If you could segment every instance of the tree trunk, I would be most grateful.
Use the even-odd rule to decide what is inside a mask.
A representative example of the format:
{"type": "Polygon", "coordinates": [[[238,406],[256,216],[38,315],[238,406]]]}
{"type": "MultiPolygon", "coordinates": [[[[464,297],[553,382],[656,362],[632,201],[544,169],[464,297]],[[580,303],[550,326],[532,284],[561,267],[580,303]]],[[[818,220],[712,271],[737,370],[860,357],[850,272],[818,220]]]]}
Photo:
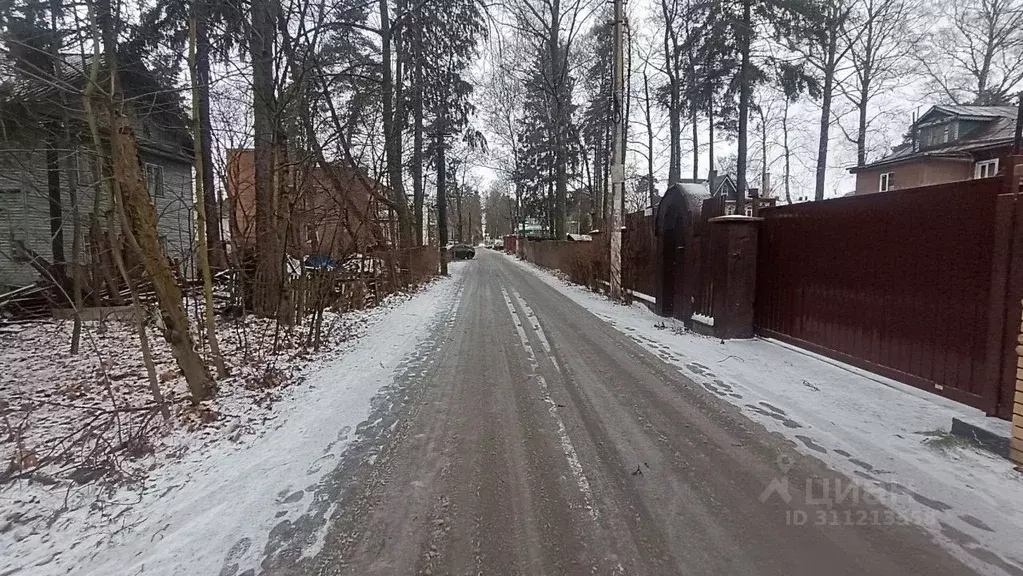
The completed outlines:
{"type": "Polygon", "coordinates": [[[830,113],[834,87],[836,43],[835,34],[831,33],[829,42],[826,66],[824,72],[824,83],[822,94],[821,115],[820,119],[818,153],[815,184],[815,200],[819,201],[824,199],[830,127],[830,113]]]}
{"type": "Polygon", "coordinates": [[[53,142],[47,141],[45,156],[47,168],[47,178],[50,236],[54,281],[63,288],[65,284],[65,264],[63,224],[63,213],[61,193],[61,176],[59,152],[53,142]]]}
{"type": "Polygon", "coordinates": [[[209,9],[207,4],[208,0],[199,0],[197,8],[196,49],[196,85],[198,89],[198,116],[200,121],[201,143],[198,147],[198,152],[202,158],[203,171],[201,175],[207,219],[205,228],[208,244],[209,259],[213,268],[221,271],[228,267],[226,249],[221,226],[220,205],[214,179],[212,149],[212,129],[210,113],[210,45],[207,25],[209,9]]]}
{"type": "Polygon", "coordinates": [[[463,197],[463,190],[457,180],[457,164],[456,164],[454,184],[454,189],[455,193],[457,221],[456,228],[456,238],[459,243],[464,243],[463,216],[463,205],[462,201],[463,197]]]}
{"type": "Polygon", "coordinates": [[[564,139],[563,128],[562,107],[557,96],[555,102],[555,115],[556,119],[555,136],[555,179],[554,202],[554,236],[559,240],[564,239],[566,231],[567,170],[567,153],[564,139]]]}
{"type": "MultiPolygon", "coordinates": [[[[203,281],[206,334],[213,363],[216,368],[218,377],[226,378],[228,374],[219,346],[214,315],[212,276],[210,262],[211,253],[207,240],[208,226],[206,206],[208,195],[205,189],[206,173],[211,171],[205,164],[205,153],[195,154],[195,186],[196,232],[198,243],[198,265],[203,281]]],[[[202,120],[203,112],[197,52],[200,16],[196,13],[202,9],[203,0],[196,0],[193,5],[193,16],[191,20],[189,50],[189,66],[191,75],[193,116],[193,131],[196,147],[202,150],[206,143],[202,120]]]]}
{"type": "Polygon", "coordinates": [[[560,0],[553,0],[550,7],[551,19],[547,33],[547,38],[549,57],[549,85],[552,89],[554,108],[553,116],[555,165],[553,232],[557,239],[564,239],[566,230],[567,166],[568,161],[566,136],[565,132],[567,125],[567,103],[562,101],[564,95],[562,90],[567,80],[567,54],[563,58],[560,42],[561,21],[560,0]]]}
{"type": "Polygon", "coordinates": [[[414,214],[416,239],[415,245],[421,245],[423,241],[423,233],[424,205],[425,195],[423,177],[424,160],[423,149],[424,143],[423,139],[424,119],[422,53],[421,31],[417,29],[414,33],[415,51],[413,55],[415,60],[413,77],[414,87],[414,116],[412,166],[414,214]]]}
{"type": "Polygon", "coordinates": [[[784,187],[786,203],[792,204],[790,184],[791,152],[789,142],[789,127],[788,123],[790,102],[786,100],[782,119],[784,166],[784,187]]]}
{"type": "Polygon", "coordinates": [[[864,166],[866,163],[866,142],[868,115],[869,95],[869,69],[865,69],[863,74],[866,79],[861,83],[859,100],[857,108],[858,112],[857,135],[856,141],[857,147],[857,166],[864,166]]]}
{"type": "MultiPolygon", "coordinates": [[[[61,113],[61,129],[60,149],[67,153],[69,159],[64,177],[66,178],[72,215],[72,241],[71,268],[70,272],[72,285],[71,303],[74,310],[74,320],[70,350],[71,355],[77,355],[79,351],[82,329],[81,309],[83,305],[82,284],[82,270],[80,259],[82,248],[81,228],[76,175],[74,171],[78,159],[78,155],[71,153],[70,120],[65,93],[61,91],[59,102],[61,113]]],[[[54,78],[63,78],[62,63],[60,52],[61,37],[59,26],[59,20],[63,13],[62,0],[50,0],[50,55],[54,78]]],[[[48,173],[48,179],[56,179],[57,199],[60,200],[60,174],[61,167],[59,157],[56,161],[57,176],[48,173]]],[[[49,182],[51,200],[53,197],[53,181],[49,182]]],[[[53,169],[49,164],[52,158],[47,154],[48,169],[53,169]]],[[[62,233],[60,238],[61,252],[63,251],[62,233]]],[[[57,234],[52,237],[57,242],[57,234]]],[[[54,212],[51,205],[51,217],[54,212]]],[[[96,276],[100,275],[97,269],[96,276]]]]}
{"type": "Polygon", "coordinates": [[[743,18],[740,39],[741,60],[740,65],[740,89],[738,113],[738,131],[736,181],[735,214],[740,215],[745,215],[745,202],[747,186],[746,177],[748,154],[748,121],[750,105],[750,81],[749,70],[751,35],[752,35],[751,6],[752,0],[743,0],[743,18]]]}
{"type": "MultiPolygon", "coordinates": [[[[645,118],[647,130],[647,140],[648,148],[647,152],[648,186],[648,190],[650,206],[655,209],[658,201],[657,191],[654,182],[654,169],[653,156],[654,134],[651,116],[651,110],[652,102],[650,98],[648,76],[644,69],[643,81],[644,79],[645,114],[645,118]]],[[[674,181],[669,173],[668,186],[678,181],[680,175],[680,166],[677,166],[674,181]]],[[[680,141],[680,131],[673,139],[673,146],[677,146],[680,141]]]]}
{"type": "Polygon", "coordinates": [[[153,284],[164,326],[164,336],[172,350],[172,354],[185,377],[194,403],[208,398],[212,390],[210,376],[195,349],[186,314],[182,304],[182,295],[158,235],[156,209],[149,197],[147,187],[140,167],[137,143],[131,122],[113,106],[109,113],[113,120],[111,133],[112,155],[115,184],[120,190],[121,200],[132,233],[138,243],[144,267],[153,284]]]}
{"type": "Polygon", "coordinates": [[[599,230],[604,230],[604,184],[601,180],[604,174],[604,152],[601,140],[597,140],[593,145],[593,227],[599,230]]]}
{"type": "Polygon", "coordinates": [[[277,105],[275,93],[273,44],[275,27],[269,0],[252,0],[252,32],[250,38],[251,64],[253,72],[253,105],[256,214],[256,274],[253,285],[253,298],[255,314],[265,317],[276,317],[280,300],[282,277],[281,269],[283,258],[282,247],[278,245],[275,182],[274,142],[277,105]]]}
{"type": "Polygon", "coordinates": [[[760,110],[761,126],[761,181],[759,197],[767,197],[769,193],[768,189],[769,185],[769,178],[767,156],[767,138],[766,115],[761,106],[760,110]]]}
{"type": "MultiPolygon", "coordinates": [[[[669,121],[669,161],[668,186],[675,184],[681,179],[681,113],[680,82],[673,76],[669,81],[670,96],[669,121]]],[[[649,95],[646,75],[644,75],[644,87],[649,104],[649,95]]],[[[647,114],[648,130],[650,126],[649,108],[647,114]]]]}
{"type": "Polygon", "coordinates": [[[691,114],[693,153],[693,180],[699,179],[699,142],[698,119],[697,113],[694,106],[691,114]]]}
{"type": "MultiPolygon", "coordinates": [[[[143,313],[144,307],[137,290],[128,273],[120,250],[113,250],[112,254],[118,271],[129,292],[134,309],[135,325],[139,340],[144,365],[146,369],[150,390],[154,400],[160,407],[161,414],[165,421],[169,421],[171,417],[160,387],[155,365],[152,356],[152,349],[146,329],[146,319],[143,313]]],[[[108,228],[110,245],[116,245],[116,234],[111,213],[108,228]]],[[[117,201],[111,198],[116,210],[123,215],[123,210],[117,201]]],[[[113,197],[112,190],[109,196],[113,197]]],[[[97,188],[96,193],[100,193],[97,188]]]]}
{"type": "Polygon", "coordinates": [[[715,151],[714,147],[715,143],[715,118],[713,104],[713,100],[711,99],[708,104],[708,147],[709,151],[708,174],[709,175],[713,174],[715,170],[715,151]]]}
{"type": "Polygon", "coordinates": [[[391,189],[394,206],[398,221],[397,244],[400,247],[408,246],[412,235],[412,229],[407,200],[404,193],[402,174],[401,135],[400,127],[395,115],[395,85],[392,67],[392,37],[387,0],[380,0],[379,4],[382,42],[381,41],[382,75],[381,88],[385,159],[388,176],[388,184],[391,189]]]}

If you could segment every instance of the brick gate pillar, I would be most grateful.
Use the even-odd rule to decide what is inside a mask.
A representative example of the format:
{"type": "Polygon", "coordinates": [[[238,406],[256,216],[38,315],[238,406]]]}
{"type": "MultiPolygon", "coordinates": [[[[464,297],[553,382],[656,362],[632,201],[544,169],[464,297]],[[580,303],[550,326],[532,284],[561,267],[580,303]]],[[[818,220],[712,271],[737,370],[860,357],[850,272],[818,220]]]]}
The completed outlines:
{"type": "Polygon", "coordinates": [[[717,245],[721,252],[714,257],[724,260],[716,265],[714,292],[714,335],[722,339],[739,338],[751,338],[754,334],[754,303],[756,279],[758,228],[762,218],[733,215],[708,219],[714,229],[713,234],[717,235],[717,245]]]}

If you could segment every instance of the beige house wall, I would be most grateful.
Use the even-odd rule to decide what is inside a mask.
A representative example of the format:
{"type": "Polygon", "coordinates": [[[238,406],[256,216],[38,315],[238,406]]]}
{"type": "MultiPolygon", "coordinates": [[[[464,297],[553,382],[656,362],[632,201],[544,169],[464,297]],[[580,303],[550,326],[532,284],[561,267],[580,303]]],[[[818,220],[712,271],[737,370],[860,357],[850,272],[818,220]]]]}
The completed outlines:
{"type": "Polygon", "coordinates": [[[956,160],[922,159],[923,160],[878,168],[857,173],[855,194],[859,195],[879,192],[880,179],[881,173],[894,173],[895,189],[903,189],[971,179],[973,175],[973,165],[970,161],[956,160]]]}

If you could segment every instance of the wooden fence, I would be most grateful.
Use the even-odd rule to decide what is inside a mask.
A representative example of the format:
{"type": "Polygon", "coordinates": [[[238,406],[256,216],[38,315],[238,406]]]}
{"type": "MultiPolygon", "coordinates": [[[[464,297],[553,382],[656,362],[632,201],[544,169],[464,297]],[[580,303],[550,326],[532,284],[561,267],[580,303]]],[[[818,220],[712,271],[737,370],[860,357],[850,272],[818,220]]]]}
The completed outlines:
{"type": "Polygon", "coordinates": [[[439,273],[439,253],[437,248],[428,246],[401,250],[381,251],[349,258],[338,267],[327,270],[306,270],[301,277],[292,279],[290,287],[301,315],[317,308],[332,308],[342,311],[362,308],[374,305],[387,295],[411,289],[426,282],[439,273]]]}
{"type": "MultiPolygon", "coordinates": [[[[610,276],[608,236],[602,233],[593,234],[593,241],[568,241],[529,239],[517,239],[522,246],[525,259],[542,267],[563,272],[572,282],[600,290],[605,289],[610,276]]],[[[627,214],[622,246],[623,284],[627,290],[654,297],[657,279],[656,242],[652,217],[639,213],[627,214]]]]}
{"type": "Polygon", "coordinates": [[[639,212],[626,215],[623,236],[622,256],[623,270],[623,284],[627,289],[644,294],[652,298],[656,297],[658,273],[657,264],[657,249],[654,218],[639,212]]]}

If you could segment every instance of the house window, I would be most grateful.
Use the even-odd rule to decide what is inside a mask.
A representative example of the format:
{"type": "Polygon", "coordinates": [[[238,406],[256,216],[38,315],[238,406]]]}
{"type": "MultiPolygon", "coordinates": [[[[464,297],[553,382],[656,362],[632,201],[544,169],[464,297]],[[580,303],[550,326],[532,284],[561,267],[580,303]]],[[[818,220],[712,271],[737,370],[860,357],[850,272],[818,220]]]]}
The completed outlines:
{"type": "MultiPolygon", "coordinates": [[[[15,188],[0,188],[0,240],[25,240],[25,223],[27,212],[27,200],[21,189],[15,188]]],[[[11,245],[1,249],[0,257],[17,258],[11,245]]]]}
{"type": "Polygon", "coordinates": [[[147,163],[145,166],[146,181],[149,194],[151,198],[164,197],[164,175],[163,166],[154,164],[147,163]]]}
{"type": "Polygon", "coordinates": [[[995,159],[975,163],[975,178],[987,178],[995,176],[998,171],[999,163],[999,159],[995,159]]]}
{"type": "Polygon", "coordinates": [[[882,173],[880,176],[879,185],[879,191],[882,192],[893,190],[895,186],[894,181],[894,173],[890,172],[886,173],[882,173]]]}
{"type": "Polygon", "coordinates": [[[94,172],[94,166],[93,157],[82,151],[77,151],[75,155],[75,164],[76,182],[78,186],[87,187],[92,185],[97,182],[97,176],[94,172]]]}

